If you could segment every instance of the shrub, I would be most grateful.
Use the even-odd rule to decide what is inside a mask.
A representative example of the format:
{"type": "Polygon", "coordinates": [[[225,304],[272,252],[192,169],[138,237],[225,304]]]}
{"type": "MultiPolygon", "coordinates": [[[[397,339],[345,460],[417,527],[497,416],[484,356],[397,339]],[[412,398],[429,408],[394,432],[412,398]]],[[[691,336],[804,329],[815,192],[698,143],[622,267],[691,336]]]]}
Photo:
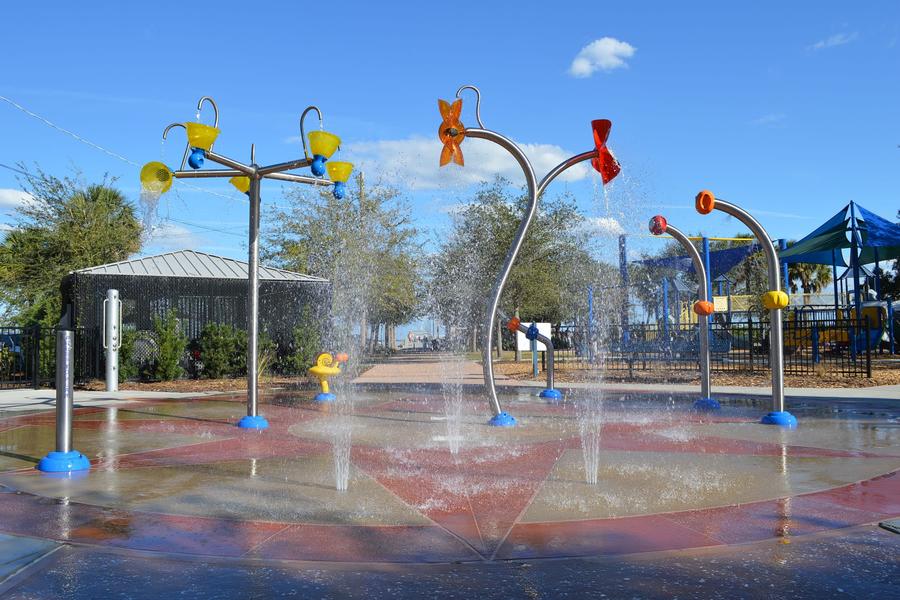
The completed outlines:
{"type": "Polygon", "coordinates": [[[184,372],[181,363],[188,340],[186,336],[181,330],[175,310],[169,310],[163,319],[154,315],[154,330],[158,345],[158,355],[153,375],[157,379],[167,381],[179,378],[184,372]]]}
{"type": "Polygon", "coordinates": [[[118,377],[120,383],[129,380],[138,378],[140,371],[134,355],[135,346],[135,342],[138,336],[138,332],[134,330],[128,329],[123,331],[119,351],[119,368],[118,377]]]}
{"type": "Polygon", "coordinates": [[[234,327],[222,324],[210,323],[202,329],[199,339],[200,360],[203,364],[203,374],[209,378],[218,378],[234,375],[236,359],[240,351],[239,347],[240,343],[239,332],[234,327]]]}

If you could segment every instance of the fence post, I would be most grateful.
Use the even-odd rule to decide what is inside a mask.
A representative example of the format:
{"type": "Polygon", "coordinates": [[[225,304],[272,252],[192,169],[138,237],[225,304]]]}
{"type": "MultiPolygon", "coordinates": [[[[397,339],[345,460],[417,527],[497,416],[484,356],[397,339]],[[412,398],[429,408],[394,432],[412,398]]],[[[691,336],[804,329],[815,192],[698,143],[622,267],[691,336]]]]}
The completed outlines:
{"type": "Polygon", "coordinates": [[[32,328],[31,334],[33,339],[32,346],[32,354],[31,358],[32,362],[32,385],[33,389],[40,389],[40,342],[42,333],[41,326],[36,324],[32,328]]]}
{"type": "Polygon", "coordinates": [[[871,370],[871,339],[869,329],[869,318],[867,315],[865,318],[865,331],[866,353],[866,376],[870,379],[872,375],[871,370]]]}
{"type": "Polygon", "coordinates": [[[820,363],[819,348],[819,338],[817,322],[814,321],[812,329],[812,347],[813,365],[820,363]]]}
{"type": "Polygon", "coordinates": [[[752,375],[754,371],[753,346],[753,326],[752,313],[748,313],[748,341],[749,363],[749,371],[752,375]]]}

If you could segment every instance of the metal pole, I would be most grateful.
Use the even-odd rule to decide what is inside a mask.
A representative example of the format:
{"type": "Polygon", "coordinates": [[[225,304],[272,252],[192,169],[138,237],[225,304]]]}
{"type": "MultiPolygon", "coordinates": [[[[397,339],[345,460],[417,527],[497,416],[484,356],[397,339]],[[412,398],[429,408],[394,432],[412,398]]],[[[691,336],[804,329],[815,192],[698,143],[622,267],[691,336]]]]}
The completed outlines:
{"type": "Polygon", "coordinates": [[[621,316],[622,338],[623,342],[627,344],[629,340],[629,322],[628,307],[630,287],[629,275],[627,263],[627,257],[626,238],[624,234],[619,236],[619,263],[620,275],[623,292],[623,297],[621,301],[621,316]]]}
{"type": "Polygon", "coordinates": [[[856,313],[856,318],[859,322],[861,318],[861,298],[859,286],[859,260],[857,230],[857,225],[855,211],[855,203],[851,201],[850,205],[851,211],[851,257],[852,271],[854,279],[854,301],[856,313]]]}
{"type": "Polygon", "coordinates": [[[103,346],[106,351],[106,363],[105,368],[106,390],[110,392],[118,391],[119,375],[119,350],[121,346],[122,324],[121,305],[118,289],[108,289],[104,304],[103,332],[103,346]]]}
{"type": "Polygon", "coordinates": [[[250,203],[249,226],[247,320],[248,332],[247,355],[247,415],[238,422],[239,427],[251,429],[264,429],[268,427],[268,423],[265,418],[258,414],[258,332],[259,288],[258,258],[259,252],[260,201],[260,178],[251,176],[248,192],[250,203]]]}
{"type": "Polygon", "coordinates": [[[56,338],[56,377],[55,381],[56,391],[56,452],[67,453],[72,450],[72,419],[74,388],[74,332],[70,330],[58,330],[56,338]]]}
{"type": "MultiPolygon", "coordinates": [[[[707,286],[707,301],[711,301],[712,295],[712,276],[710,250],[710,241],[708,237],[703,236],[702,241],[702,245],[703,259],[702,263],[705,269],[707,286]]],[[[721,291],[721,281],[719,284],[721,291]]]]}
{"type": "MultiPolygon", "coordinates": [[[[769,309],[770,319],[770,345],[769,358],[772,380],[773,413],[785,416],[785,422],[772,423],[790,426],[796,426],[796,419],[790,414],[784,414],[784,387],[782,310],[778,308],[769,309]]],[[[768,279],[771,291],[777,292],[781,291],[781,280],[780,265],[775,247],[766,231],[758,221],[743,209],[726,201],[716,198],[712,207],[736,218],[746,225],[757,239],[763,250],[767,260],[768,279]]]]}
{"type": "MultiPolygon", "coordinates": [[[[692,260],[698,279],[698,294],[701,301],[709,302],[711,285],[709,281],[703,259],[697,249],[685,234],[668,223],[664,232],[669,234],[685,248],[692,260]]],[[[710,385],[710,360],[708,315],[698,314],[699,352],[701,395],[700,403],[705,406],[711,398],[710,385]]],[[[704,237],[704,246],[708,251],[708,240],[704,237]]]]}
{"type": "Polygon", "coordinates": [[[72,449],[72,420],[74,393],[74,350],[75,332],[69,329],[58,329],[56,336],[56,431],[55,450],[40,460],[36,469],[47,472],[68,472],[89,469],[90,463],[86,456],[72,449]]]}
{"type": "Polygon", "coordinates": [[[836,256],[835,251],[836,250],[832,249],[832,266],[834,301],[835,315],[835,319],[839,319],[839,301],[838,282],[836,266],[836,256]]]}

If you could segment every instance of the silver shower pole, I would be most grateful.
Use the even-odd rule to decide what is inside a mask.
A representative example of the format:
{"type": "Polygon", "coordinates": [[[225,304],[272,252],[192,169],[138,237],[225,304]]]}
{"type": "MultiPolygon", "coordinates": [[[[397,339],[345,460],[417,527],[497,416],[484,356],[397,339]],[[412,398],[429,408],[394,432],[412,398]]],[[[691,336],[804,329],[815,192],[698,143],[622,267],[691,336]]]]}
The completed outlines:
{"type": "Polygon", "coordinates": [[[103,303],[103,347],[106,351],[106,365],[105,370],[106,390],[112,392],[118,391],[119,375],[119,351],[121,347],[122,325],[122,306],[118,290],[114,289],[109,289],[103,303]]]}

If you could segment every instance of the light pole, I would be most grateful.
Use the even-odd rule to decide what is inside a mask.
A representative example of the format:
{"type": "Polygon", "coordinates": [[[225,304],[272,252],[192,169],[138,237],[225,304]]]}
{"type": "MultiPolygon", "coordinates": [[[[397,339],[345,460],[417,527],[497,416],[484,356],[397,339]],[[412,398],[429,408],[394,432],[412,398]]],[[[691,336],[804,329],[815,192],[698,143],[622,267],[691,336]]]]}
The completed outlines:
{"type": "Polygon", "coordinates": [[[570,157],[555,167],[538,183],[531,163],[524,152],[510,139],[498,133],[485,128],[480,117],[480,91],[473,85],[463,85],[456,91],[456,99],[452,104],[442,100],[438,101],[442,121],[438,134],[443,146],[440,158],[440,167],[453,162],[465,166],[460,145],[466,137],[484,139],[500,146],[506,150],[516,159],[525,176],[529,202],[512,244],[494,284],[492,295],[484,314],[482,347],[483,373],[486,389],[493,414],[489,424],[496,426],[514,426],[517,422],[512,415],[503,411],[497,395],[492,362],[492,351],[494,330],[500,299],[513,265],[537,210],[539,198],[549,183],[566,170],[586,160],[591,160],[593,166],[600,173],[605,184],[614,178],[620,170],[619,164],[605,144],[611,127],[611,122],[607,120],[592,120],[592,126],[595,146],[592,150],[570,157]],[[466,128],[460,120],[462,107],[461,92],[467,88],[476,93],[475,117],[480,128],[466,128]]]}
{"type": "Polygon", "coordinates": [[[237,423],[239,427],[251,429],[266,429],[269,423],[258,411],[258,333],[259,277],[258,267],[260,214],[260,186],[262,178],[321,186],[333,186],[333,195],[341,200],[346,192],[346,183],[352,171],[352,163],[328,161],[339,147],[341,138],[323,130],[321,111],[313,105],[305,109],[300,117],[300,129],[304,152],[304,157],[265,166],[257,165],[255,159],[255,146],[251,145],[250,164],[245,164],[213,151],[213,145],[220,132],[218,128],[218,107],[211,97],[205,96],[198,101],[198,115],[207,101],[212,107],[215,115],[213,126],[195,122],[169,124],[163,132],[164,141],[172,127],[185,128],[188,140],[179,170],[172,171],[161,162],[147,163],[141,170],[142,188],[160,194],[170,190],[173,178],[227,178],[234,187],[248,195],[250,203],[249,218],[247,318],[248,322],[247,375],[248,394],[246,415],[237,423]],[[321,129],[309,133],[309,150],[304,127],[305,118],[310,111],[317,112],[321,129]],[[206,159],[225,167],[225,169],[202,169],[206,159]],[[287,171],[310,167],[313,176],[294,174],[287,171]],[[190,166],[192,170],[185,170],[185,162],[190,166]],[[331,180],[322,178],[327,172],[331,180]]]}

